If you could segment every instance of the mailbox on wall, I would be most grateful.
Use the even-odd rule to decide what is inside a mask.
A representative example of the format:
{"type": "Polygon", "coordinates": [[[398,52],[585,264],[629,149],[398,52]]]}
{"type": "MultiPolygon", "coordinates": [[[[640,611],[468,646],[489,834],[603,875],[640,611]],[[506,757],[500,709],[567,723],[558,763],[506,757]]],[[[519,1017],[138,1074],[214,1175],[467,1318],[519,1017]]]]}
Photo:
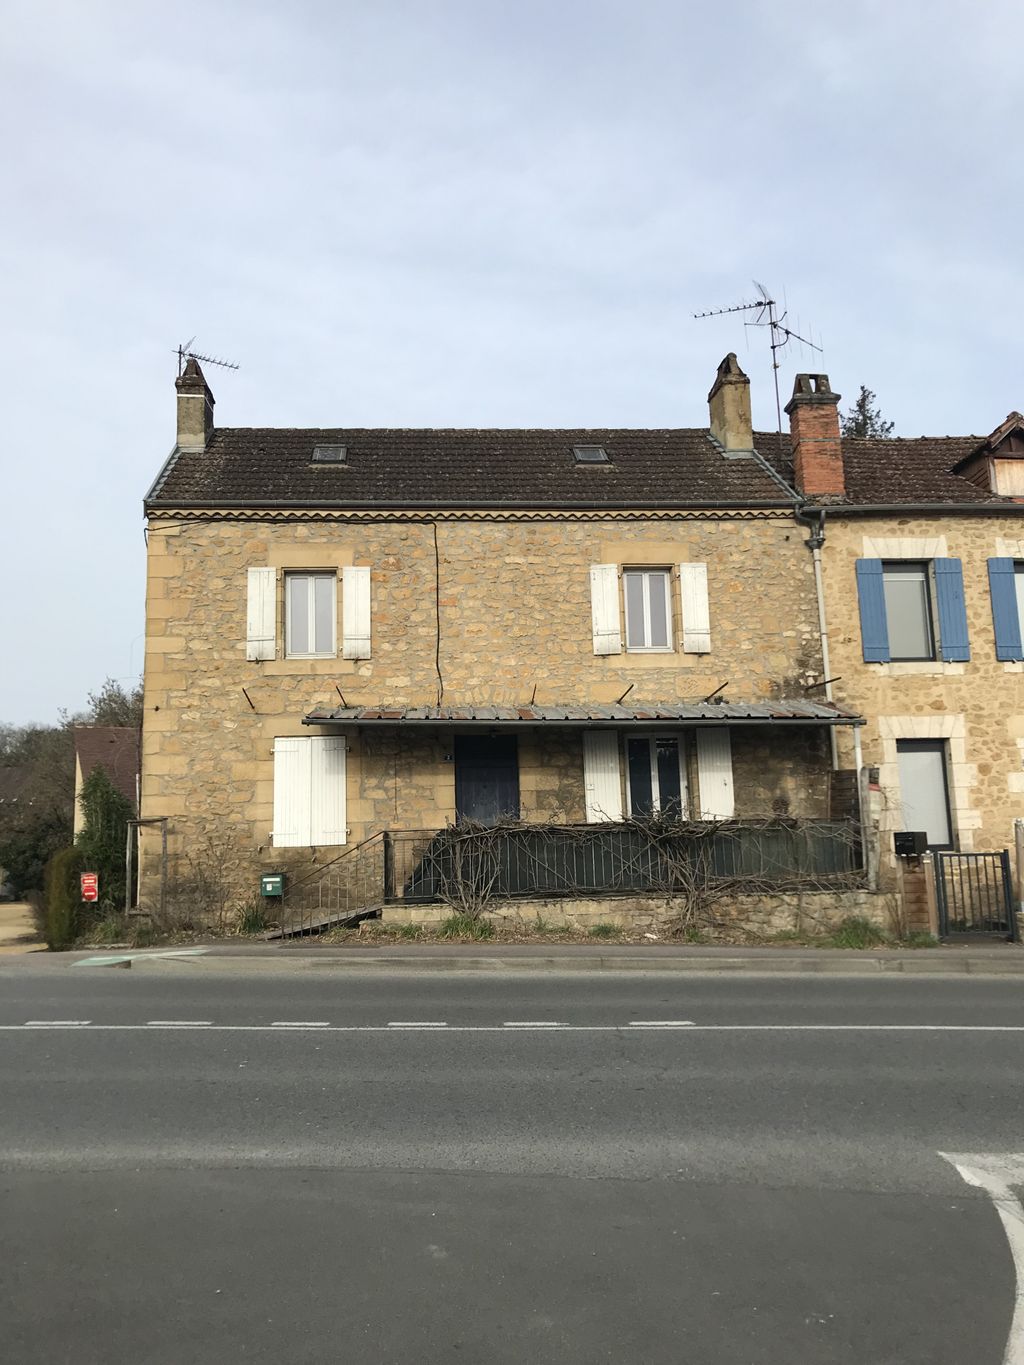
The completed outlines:
{"type": "Polygon", "coordinates": [[[261,875],[261,882],[260,889],[262,897],[283,897],[284,875],[280,873],[266,873],[261,875]]]}
{"type": "Polygon", "coordinates": [[[894,850],[897,856],[919,858],[928,852],[927,831],[900,831],[894,833],[894,850]]]}

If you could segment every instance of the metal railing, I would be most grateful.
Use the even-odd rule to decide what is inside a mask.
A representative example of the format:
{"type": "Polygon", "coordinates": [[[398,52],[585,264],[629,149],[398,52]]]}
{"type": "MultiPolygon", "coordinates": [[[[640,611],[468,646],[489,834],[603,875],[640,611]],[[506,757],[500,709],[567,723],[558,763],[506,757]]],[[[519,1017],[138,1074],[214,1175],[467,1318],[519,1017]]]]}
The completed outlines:
{"type": "Polygon", "coordinates": [[[859,825],[853,821],[766,820],[651,829],[640,823],[574,826],[524,825],[379,832],[288,886],[282,901],[279,926],[272,936],[289,937],[312,933],[371,914],[387,903],[478,905],[490,899],[672,893],[725,880],[760,891],[835,889],[862,884],[863,868],[859,825]]]}
{"type": "Polygon", "coordinates": [[[463,830],[456,826],[440,831],[402,831],[389,835],[389,876],[385,900],[424,903],[442,901],[457,904],[493,898],[579,896],[654,893],[670,894],[688,885],[726,881],[746,882],[757,890],[828,889],[858,885],[864,876],[859,825],[854,821],[768,820],[682,827],[678,833],[654,834],[639,824],[568,826],[520,826],[463,830]]]}

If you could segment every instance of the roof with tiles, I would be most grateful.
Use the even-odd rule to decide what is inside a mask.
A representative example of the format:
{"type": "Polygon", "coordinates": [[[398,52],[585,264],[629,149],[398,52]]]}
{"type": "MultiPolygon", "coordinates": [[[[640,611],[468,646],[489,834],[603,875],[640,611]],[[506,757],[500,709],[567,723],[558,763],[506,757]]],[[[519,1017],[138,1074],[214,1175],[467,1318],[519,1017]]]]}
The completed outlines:
{"type": "Polygon", "coordinates": [[[249,505],[423,506],[468,505],[547,506],[615,506],[757,504],[787,507],[796,498],[769,465],[767,457],[777,456],[778,436],[755,436],[758,455],[726,456],[704,429],[305,429],[215,428],[205,451],[178,451],[146,501],[149,507],[249,505]],[[580,463],[573,454],[576,445],[601,445],[608,456],[606,463],[580,463]],[[314,462],[313,453],[318,446],[344,446],[342,462],[314,462]]]}

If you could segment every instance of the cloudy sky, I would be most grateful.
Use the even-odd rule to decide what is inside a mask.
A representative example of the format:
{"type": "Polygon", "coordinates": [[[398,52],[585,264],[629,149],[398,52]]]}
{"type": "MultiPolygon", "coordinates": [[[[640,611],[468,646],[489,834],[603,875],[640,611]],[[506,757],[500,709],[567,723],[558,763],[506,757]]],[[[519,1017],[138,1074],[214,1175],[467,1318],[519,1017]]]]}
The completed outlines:
{"type": "Polygon", "coordinates": [[[900,434],[986,432],[1023,401],[1019,55],[1024,12],[1015,0],[847,0],[841,5],[733,0],[728,6],[673,0],[358,0],[223,3],[218,0],[7,0],[0,52],[6,203],[0,218],[3,388],[0,721],[51,720],[111,675],[130,682],[142,665],[144,555],[141,498],[174,442],[174,345],[196,335],[198,348],[240,362],[239,373],[210,370],[220,425],[704,425],[706,393],[721,355],[734,348],[753,379],[756,422],[775,426],[766,337],[734,318],[695,322],[692,313],[752,296],[751,278],[762,279],[825,344],[824,357],[787,356],[781,381],[820,365],[848,398],[866,382],[900,434]]]}

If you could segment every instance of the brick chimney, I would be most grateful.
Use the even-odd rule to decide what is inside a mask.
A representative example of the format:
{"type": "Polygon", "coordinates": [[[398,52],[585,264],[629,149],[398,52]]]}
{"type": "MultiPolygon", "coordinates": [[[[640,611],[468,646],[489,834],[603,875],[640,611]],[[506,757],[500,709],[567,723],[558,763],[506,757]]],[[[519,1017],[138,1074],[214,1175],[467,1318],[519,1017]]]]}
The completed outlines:
{"type": "Polygon", "coordinates": [[[199,365],[194,357],[190,357],[182,374],[176,378],[175,385],[177,392],[177,446],[183,449],[204,451],[213,428],[213,410],[215,401],[199,365]]]}
{"type": "Polygon", "coordinates": [[[749,452],[753,450],[753,438],[749,379],[739,366],[735,353],[729,353],[720,364],[715,381],[708,395],[710,414],[710,430],[712,438],[721,444],[726,451],[749,452]]]}
{"type": "Polygon", "coordinates": [[[845,492],[845,481],[841,447],[838,407],[841,395],[832,392],[827,374],[801,374],[796,376],[793,395],[785,410],[789,416],[794,465],[794,483],[799,492],[812,496],[842,496],[845,492]]]}

